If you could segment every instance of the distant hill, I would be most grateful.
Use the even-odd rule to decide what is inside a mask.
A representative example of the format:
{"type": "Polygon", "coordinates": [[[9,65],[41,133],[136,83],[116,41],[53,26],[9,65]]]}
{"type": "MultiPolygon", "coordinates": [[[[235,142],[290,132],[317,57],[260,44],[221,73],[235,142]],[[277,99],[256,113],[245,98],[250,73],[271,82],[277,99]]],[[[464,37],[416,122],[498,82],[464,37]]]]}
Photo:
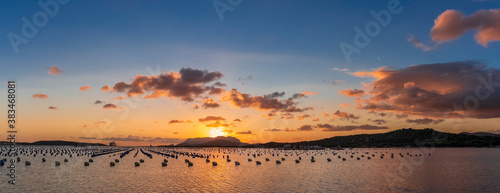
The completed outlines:
{"type": "Polygon", "coordinates": [[[249,144],[243,143],[238,139],[234,137],[229,137],[219,136],[214,138],[209,137],[199,138],[190,138],[183,142],[177,145],[177,146],[182,147],[239,147],[248,145],[249,144]]]}
{"type": "MultiPolygon", "coordinates": [[[[25,142],[16,143],[16,144],[21,145],[31,145],[48,146],[52,145],[63,146],[107,146],[107,145],[99,143],[87,143],[79,142],[65,141],[55,140],[53,141],[39,141],[31,143],[25,142]]],[[[9,144],[9,142],[4,141],[3,140],[0,144],[9,144]]]]}
{"type": "Polygon", "coordinates": [[[366,134],[346,136],[341,136],[312,141],[306,141],[294,143],[276,143],[274,142],[263,144],[262,147],[270,147],[274,148],[279,147],[283,147],[288,144],[291,146],[310,146],[335,147],[339,146],[344,147],[416,147],[425,146],[448,147],[483,147],[500,146],[500,136],[496,135],[489,135],[459,134],[448,133],[436,131],[432,129],[401,129],[385,133],[375,134],[366,134]]]}
{"type": "Polygon", "coordinates": [[[471,135],[480,136],[499,136],[500,138],[500,134],[497,134],[485,132],[477,132],[473,133],[463,132],[461,134],[471,135]]]}

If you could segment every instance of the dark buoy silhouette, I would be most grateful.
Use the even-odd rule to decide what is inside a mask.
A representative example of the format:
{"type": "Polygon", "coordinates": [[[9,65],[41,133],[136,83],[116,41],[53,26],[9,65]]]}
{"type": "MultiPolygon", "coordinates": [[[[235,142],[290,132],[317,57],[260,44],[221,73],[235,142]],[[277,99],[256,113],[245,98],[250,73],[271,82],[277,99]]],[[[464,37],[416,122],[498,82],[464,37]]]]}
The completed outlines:
{"type": "Polygon", "coordinates": [[[136,167],[141,165],[140,164],[139,162],[135,162],[134,164],[136,167]]]}
{"type": "Polygon", "coordinates": [[[327,158],[327,161],[329,162],[333,161],[329,158],[327,158]]]}
{"type": "Polygon", "coordinates": [[[217,162],[212,162],[213,167],[214,166],[217,166],[218,165],[217,162]]]}
{"type": "Polygon", "coordinates": [[[256,165],[260,165],[262,163],[260,161],[256,161],[256,165]]]}
{"type": "Polygon", "coordinates": [[[110,162],[110,166],[115,166],[115,162],[110,162]]]}
{"type": "Polygon", "coordinates": [[[32,164],[28,161],[25,161],[25,165],[27,165],[27,166],[32,164]]]}
{"type": "Polygon", "coordinates": [[[46,162],[46,159],[44,158],[42,158],[42,162],[46,162]]]}
{"type": "Polygon", "coordinates": [[[56,166],[59,166],[60,164],[59,160],[58,162],[57,160],[55,163],[56,166]]]}
{"type": "Polygon", "coordinates": [[[93,159],[89,159],[89,162],[92,163],[93,161],[93,159]]]}
{"type": "Polygon", "coordinates": [[[68,162],[68,159],[64,159],[64,162],[68,162]]]}
{"type": "Polygon", "coordinates": [[[84,166],[89,166],[89,162],[84,162],[84,166]]]}
{"type": "Polygon", "coordinates": [[[188,166],[193,166],[193,163],[192,162],[188,162],[188,166]]]}
{"type": "Polygon", "coordinates": [[[266,161],[270,161],[270,159],[269,158],[265,158],[266,161]]]}
{"type": "Polygon", "coordinates": [[[167,166],[167,162],[162,162],[162,166],[164,167],[167,166]]]}
{"type": "Polygon", "coordinates": [[[295,161],[296,163],[300,163],[300,160],[296,159],[295,161]]]}
{"type": "Polygon", "coordinates": [[[235,162],[234,161],[235,165],[240,165],[240,162],[236,161],[235,162]]]}

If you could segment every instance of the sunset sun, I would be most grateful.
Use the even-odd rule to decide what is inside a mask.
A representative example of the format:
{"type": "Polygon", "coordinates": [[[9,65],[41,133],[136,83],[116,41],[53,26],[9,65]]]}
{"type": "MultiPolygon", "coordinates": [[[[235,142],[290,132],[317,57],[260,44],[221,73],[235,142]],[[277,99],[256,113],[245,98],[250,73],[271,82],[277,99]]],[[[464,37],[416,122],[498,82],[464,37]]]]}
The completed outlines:
{"type": "Polygon", "coordinates": [[[224,129],[220,128],[212,128],[209,133],[209,136],[212,137],[225,136],[227,133],[222,130],[224,129]]]}

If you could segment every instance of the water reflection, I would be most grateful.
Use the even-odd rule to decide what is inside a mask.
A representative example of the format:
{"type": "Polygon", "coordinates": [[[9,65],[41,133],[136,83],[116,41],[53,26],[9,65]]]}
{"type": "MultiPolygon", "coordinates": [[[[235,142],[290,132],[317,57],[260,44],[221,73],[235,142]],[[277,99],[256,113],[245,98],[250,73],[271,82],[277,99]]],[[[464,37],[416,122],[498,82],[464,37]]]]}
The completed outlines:
{"type": "Polygon", "coordinates": [[[144,153],[134,146],[130,153],[120,158],[120,154],[131,149],[127,149],[91,158],[95,161],[87,166],[83,164],[90,157],[64,154],[56,156],[39,154],[35,158],[32,154],[20,155],[21,162],[16,165],[17,170],[16,185],[12,186],[6,183],[8,179],[6,166],[0,166],[1,192],[180,192],[386,192],[390,191],[407,192],[494,192],[500,189],[498,181],[500,177],[500,149],[445,148],[435,149],[431,156],[417,149],[369,149],[296,151],[286,150],[223,148],[156,148],[142,147],[144,153]],[[173,154],[174,150],[178,158],[169,157],[153,153],[173,154]],[[133,164],[141,159],[145,160],[137,168],[133,164]],[[168,160],[168,166],[162,167],[163,158],[168,160]],[[183,159],[189,159],[193,166],[189,167],[183,159]],[[109,166],[115,159],[119,159],[114,167],[109,166]],[[31,166],[25,166],[24,161],[31,161],[31,166]],[[180,152],[189,152],[190,156],[178,154],[180,152]],[[61,166],[55,166],[55,161],[61,161],[61,166]],[[226,155],[230,156],[231,162],[227,162],[226,155]],[[275,160],[281,160],[281,164],[276,164],[275,160]],[[47,162],[41,162],[42,156],[47,162]],[[300,163],[296,163],[295,159],[300,159],[300,163]],[[208,155],[210,162],[205,162],[208,155]],[[315,162],[310,162],[313,155],[315,162]],[[218,162],[215,167],[211,162],[218,162]],[[151,159],[145,153],[151,154],[151,159]],[[65,157],[69,162],[63,162],[65,157]],[[236,165],[236,160],[242,164],[236,165]],[[263,163],[258,166],[257,161],[263,163]],[[346,158],[345,162],[340,158],[346,158]]]}

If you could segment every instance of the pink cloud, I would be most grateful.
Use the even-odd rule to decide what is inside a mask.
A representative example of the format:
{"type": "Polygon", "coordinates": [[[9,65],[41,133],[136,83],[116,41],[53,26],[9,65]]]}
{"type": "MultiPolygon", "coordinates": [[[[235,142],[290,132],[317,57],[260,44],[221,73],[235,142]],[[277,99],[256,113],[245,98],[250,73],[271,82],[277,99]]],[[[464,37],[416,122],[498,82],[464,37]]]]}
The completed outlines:
{"type": "Polygon", "coordinates": [[[80,89],[78,90],[82,91],[86,91],[91,89],[92,88],[88,85],[80,87],[80,89]]]}
{"type": "Polygon", "coordinates": [[[48,95],[40,93],[39,94],[35,94],[34,93],[33,98],[42,99],[47,99],[48,97],[48,95]]]}
{"type": "Polygon", "coordinates": [[[486,47],[489,42],[494,41],[500,41],[500,9],[491,9],[489,10],[480,10],[468,16],[464,16],[462,12],[454,10],[447,10],[438,16],[432,29],[431,30],[431,39],[438,42],[444,42],[453,40],[458,38],[468,31],[477,31],[475,38],[478,43],[486,47]]]}

